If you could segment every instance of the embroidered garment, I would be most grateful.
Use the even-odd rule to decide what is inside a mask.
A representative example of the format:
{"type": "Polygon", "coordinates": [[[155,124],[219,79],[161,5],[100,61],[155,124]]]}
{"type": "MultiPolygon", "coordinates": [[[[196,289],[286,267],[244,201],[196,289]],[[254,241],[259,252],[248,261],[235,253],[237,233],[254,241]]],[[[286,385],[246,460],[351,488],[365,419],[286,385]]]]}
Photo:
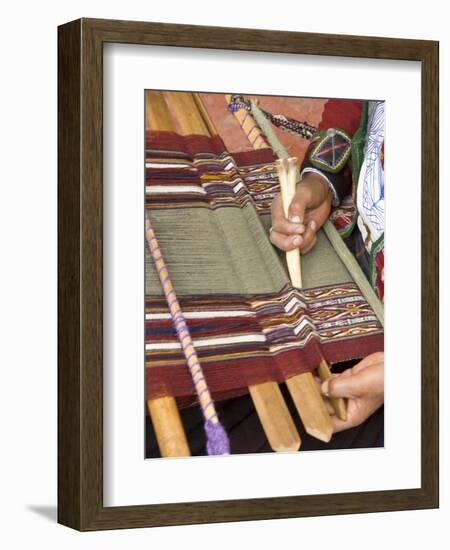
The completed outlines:
{"type": "Polygon", "coordinates": [[[352,132],[350,126],[351,116],[346,121],[345,116],[347,109],[351,115],[357,112],[351,102],[343,108],[330,101],[325,106],[322,120],[319,125],[320,131],[313,139],[302,166],[302,175],[313,170],[320,173],[334,189],[333,198],[333,209],[330,218],[344,240],[351,237],[355,229],[361,233],[362,241],[362,253],[368,258],[365,262],[368,266],[368,275],[372,286],[382,301],[384,296],[384,151],[384,102],[360,102],[360,123],[356,131],[352,132]],[[351,166],[347,163],[341,170],[333,173],[326,167],[320,167],[314,160],[315,143],[338,125],[349,135],[353,136],[351,140],[351,166]]]}
{"type": "Polygon", "coordinates": [[[373,245],[384,234],[384,171],[381,157],[384,140],[384,102],[377,102],[370,111],[364,158],[358,180],[357,204],[359,215],[357,222],[368,251],[370,253],[373,245]]]}
{"type": "Polygon", "coordinates": [[[351,138],[342,130],[331,128],[325,132],[317,134],[317,140],[310,154],[310,160],[313,166],[326,172],[335,173],[341,171],[350,156],[351,150],[351,138]]]}

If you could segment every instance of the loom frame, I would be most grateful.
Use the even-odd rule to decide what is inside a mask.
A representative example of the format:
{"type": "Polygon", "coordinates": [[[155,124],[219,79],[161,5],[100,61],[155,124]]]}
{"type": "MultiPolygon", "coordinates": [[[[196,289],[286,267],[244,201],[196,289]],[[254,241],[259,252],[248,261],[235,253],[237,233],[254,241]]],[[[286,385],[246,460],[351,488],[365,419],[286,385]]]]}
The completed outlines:
{"type": "Polygon", "coordinates": [[[439,327],[438,217],[439,93],[439,43],[435,41],[352,36],[95,19],[79,19],[58,27],[58,522],[80,531],[285,518],[435,508],[439,506],[438,333],[439,327]],[[102,194],[102,93],[103,45],[107,42],[189,47],[417,61],[421,62],[422,94],[422,359],[421,377],[422,405],[421,488],[413,489],[235,500],[111,507],[103,507],[103,417],[102,338],[103,316],[102,280],[103,275],[102,194]]]}

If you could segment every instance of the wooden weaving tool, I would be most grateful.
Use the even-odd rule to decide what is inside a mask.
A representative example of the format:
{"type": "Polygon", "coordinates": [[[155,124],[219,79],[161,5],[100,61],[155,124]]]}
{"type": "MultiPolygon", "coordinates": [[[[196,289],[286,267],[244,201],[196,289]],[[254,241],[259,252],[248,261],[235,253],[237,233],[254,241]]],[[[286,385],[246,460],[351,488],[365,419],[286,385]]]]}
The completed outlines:
{"type": "MultiPolygon", "coordinates": [[[[309,434],[327,443],[331,438],[333,430],[330,418],[324,402],[311,373],[303,373],[287,379],[286,383],[306,430],[309,434]]],[[[281,195],[284,213],[287,219],[289,215],[289,207],[296,191],[296,158],[290,157],[288,158],[278,159],[275,163],[280,182],[281,195]]],[[[300,252],[297,248],[286,252],[286,258],[288,269],[292,284],[295,288],[302,288],[302,283],[300,261],[300,252]]]]}

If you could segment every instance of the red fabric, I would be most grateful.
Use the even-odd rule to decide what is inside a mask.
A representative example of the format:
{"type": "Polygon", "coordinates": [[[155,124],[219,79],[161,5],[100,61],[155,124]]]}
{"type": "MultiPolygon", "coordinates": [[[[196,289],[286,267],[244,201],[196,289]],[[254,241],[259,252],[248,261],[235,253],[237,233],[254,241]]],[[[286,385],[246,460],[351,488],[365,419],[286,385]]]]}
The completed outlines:
{"type": "MultiPolygon", "coordinates": [[[[252,147],[235,116],[227,110],[227,102],[224,94],[201,93],[202,99],[212,120],[230,153],[235,154],[239,152],[251,151],[252,147]]],[[[320,120],[326,99],[294,97],[266,96],[245,95],[246,99],[255,99],[259,101],[259,106],[272,114],[281,114],[299,121],[305,121],[310,124],[317,127],[320,120]]],[[[309,142],[272,125],[273,130],[291,156],[298,157],[300,164],[303,159],[309,142]]]]}
{"type": "Polygon", "coordinates": [[[243,152],[233,153],[233,157],[237,165],[240,167],[250,166],[258,164],[267,164],[275,161],[276,159],[271,149],[262,149],[254,150],[247,152],[243,152]]]}
{"type": "MultiPolygon", "coordinates": [[[[312,341],[302,350],[297,349],[282,352],[275,355],[268,353],[266,357],[248,358],[244,359],[236,358],[232,360],[209,363],[200,354],[200,361],[204,369],[208,385],[214,399],[218,400],[233,396],[242,395],[247,392],[247,386],[268,381],[284,382],[288,378],[301,373],[311,371],[311,365],[319,365],[322,355],[331,364],[345,360],[359,359],[367,355],[384,349],[384,339],[382,333],[358,339],[354,338],[336,343],[327,344],[320,346],[316,341],[312,341]]],[[[178,403],[184,405],[192,402],[193,384],[189,371],[184,364],[174,364],[166,363],[161,366],[154,366],[146,369],[146,400],[168,395],[177,396],[178,403]]]]}
{"type": "Polygon", "coordinates": [[[154,151],[172,151],[176,157],[179,152],[182,156],[193,155],[203,153],[209,153],[219,155],[226,151],[225,146],[220,136],[216,135],[211,137],[199,135],[190,135],[182,136],[173,132],[146,130],[146,149],[154,151]]]}
{"type": "Polygon", "coordinates": [[[362,101],[358,100],[351,100],[331,99],[326,102],[319,126],[319,130],[326,130],[330,128],[339,128],[343,130],[351,136],[356,132],[360,124],[362,108],[362,101]]]}
{"type": "Polygon", "coordinates": [[[384,299],[384,249],[375,255],[375,263],[377,275],[376,288],[376,292],[381,301],[384,299]]]}

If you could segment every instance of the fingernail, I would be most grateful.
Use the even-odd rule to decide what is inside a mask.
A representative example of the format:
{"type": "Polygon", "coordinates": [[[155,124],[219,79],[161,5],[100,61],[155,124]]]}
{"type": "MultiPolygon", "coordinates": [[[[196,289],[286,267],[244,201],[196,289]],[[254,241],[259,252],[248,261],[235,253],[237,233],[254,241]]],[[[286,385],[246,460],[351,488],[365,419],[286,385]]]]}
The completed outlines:
{"type": "Polygon", "coordinates": [[[302,241],[301,237],[298,237],[294,238],[293,242],[293,246],[298,247],[300,246],[302,241]]]}
{"type": "Polygon", "coordinates": [[[328,386],[328,380],[327,380],[322,383],[321,388],[322,394],[328,397],[329,393],[328,386]]]}
{"type": "Polygon", "coordinates": [[[311,229],[314,231],[316,230],[316,223],[313,219],[310,224],[311,229]]]}
{"type": "Polygon", "coordinates": [[[291,221],[293,223],[302,223],[302,217],[297,215],[293,215],[289,217],[289,221],[291,221]]]}

